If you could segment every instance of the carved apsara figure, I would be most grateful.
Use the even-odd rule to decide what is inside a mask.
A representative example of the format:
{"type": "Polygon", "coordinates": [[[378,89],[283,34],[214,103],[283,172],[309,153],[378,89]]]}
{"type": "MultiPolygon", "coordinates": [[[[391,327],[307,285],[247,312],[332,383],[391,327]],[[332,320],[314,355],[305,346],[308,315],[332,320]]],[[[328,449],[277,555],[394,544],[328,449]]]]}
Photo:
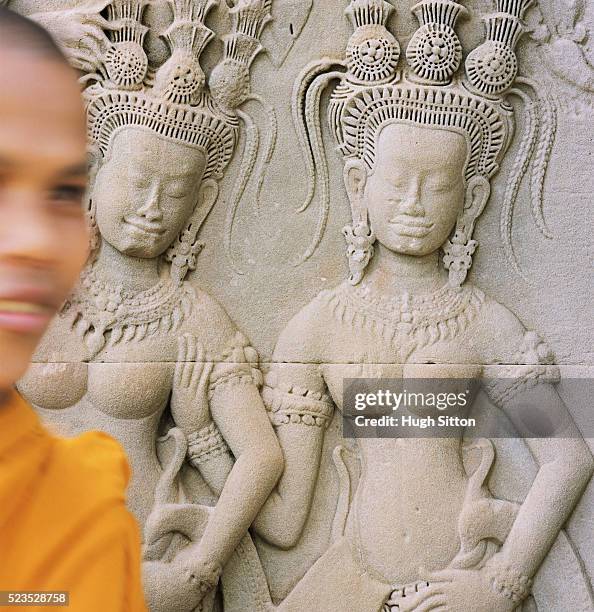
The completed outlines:
{"type": "MultiPolygon", "coordinates": [[[[535,219],[540,222],[540,195],[550,140],[550,111],[542,111],[529,93],[529,82],[517,77],[518,64],[514,49],[524,29],[522,19],[532,0],[497,0],[497,13],[486,17],[487,40],[466,57],[464,76],[457,74],[464,54],[454,26],[466,9],[453,0],[422,0],[413,9],[421,24],[406,49],[407,67],[402,67],[399,43],[385,26],[393,6],[384,0],[352,0],[346,12],[354,27],[344,62],[328,59],[307,67],[296,93],[294,112],[302,146],[322,199],[322,215],[314,240],[301,259],[311,256],[323,233],[329,200],[328,173],[317,112],[324,87],[338,79],[330,100],[328,119],[344,159],[344,180],[354,220],[344,231],[348,246],[350,278],[336,289],[324,291],[294,317],[279,338],[263,394],[285,456],[285,472],[254,525],[267,542],[286,549],[296,545],[308,516],[318,473],[325,431],[336,407],[342,411],[343,379],[367,376],[388,378],[443,377],[483,380],[491,401],[523,432],[527,406],[547,404],[561,421],[569,415],[555,388],[559,372],[544,341],[524,327],[512,312],[466,280],[477,245],[472,231],[490,196],[490,181],[497,172],[513,135],[513,107],[507,98],[514,94],[526,103],[527,127],[503,204],[502,232],[509,248],[512,203],[532,158],[535,219]]],[[[492,498],[487,486],[495,451],[489,440],[477,440],[468,451],[479,454],[474,470],[464,462],[463,435],[417,439],[357,439],[362,470],[343,530],[277,609],[287,612],[309,610],[501,612],[536,606],[530,597],[532,580],[592,474],[593,462],[588,448],[571,423],[568,439],[526,439],[540,469],[522,505],[492,498]]]]}
{"type": "Polygon", "coordinates": [[[204,23],[216,0],[171,0],[173,20],[164,36],[170,51],[169,59],[157,67],[150,65],[144,45],[148,27],[142,22],[147,0],[111,0],[105,9],[106,51],[83,64],[97,69],[84,77],[93,170],[89,209],[93,233],[90,259],[79,284],[48,333],[33,366],[19,388],[48,422],[72,434],[100,428],[122,442],[132,465],[129,506],[145,529],[145,587],[151,611],[208,610],[222,569],[268,495],[280,473],[283,459],[258,391],[261,380],[256,353],[216,301],[184,280],[202,246],[196,236],[217,198],[219,182],[234,153],[241,127],[239,107],[249,95],[249,67],[261,48],[259,38],[270,17],[270,0],[240,0],[230,10],[232,31],[225,39],[224,59],[211,72],[208,86],[198,58],[214,34],[204,23]],[[191,503],[208,494],[219,499],[212,509],[191,503]],[[184,462],[201,472],[202,482],[188,470],[185,478],[177,478],[184,462]],[[216,474],[208,465],[216,457],[216,474]]]}

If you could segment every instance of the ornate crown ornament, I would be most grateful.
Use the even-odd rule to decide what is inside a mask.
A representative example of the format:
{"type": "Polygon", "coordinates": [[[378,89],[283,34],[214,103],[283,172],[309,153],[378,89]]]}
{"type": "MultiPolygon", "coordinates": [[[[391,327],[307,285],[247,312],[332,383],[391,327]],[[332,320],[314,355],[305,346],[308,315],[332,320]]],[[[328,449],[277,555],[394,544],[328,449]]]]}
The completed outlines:
{"type": "MultiPolygon", "coordinates": [[[[106,156],[113,136],[122,128],[131,126],[147,129],[167,138],[202,150],[207,158],[203,179],[220,180],[235,151],[242,121],[253,131],[253,121],[238,108],[251,96],[249,71],[253,61],[262,48],[259,39],[270,18],[271,0],[236,0],[230,9],[231,31],[224,39],[224,55],[207,80],[200,64],[200,56],[215,34],[205,24],[207,16],[220,0],[169,0],[173,14],[173,21],[163,35],[170,52],[169,58],[155,70],[150,64],[143,44],[149,28],[143,24],[144,11],[150,0],[112,0],[105,14],[111,28],[106,32],[112,44],[100,60],[97,73],[84,77],[89,84],[85,89],[88,117],[88,131],[92,152],[99,161],[106,156]]],[[[199,224],[193,223],[183,231],[166,258],[175,264],[183,261],[181,281],[187,270],[195,267],[194,255],[201,247],[196,241],[199,224]]],[[[258,151],[256,146],[246,147],[245,154],[250,158],[243,163],[233,201],[237,206],[246,185],[258,151]]]]}
{"type": "Polygon", "coordinates": [[[303,262],[313,254],[323,235],[329,211],[329,176],[323,148],[319,110],[322,92],[333,79],[340,81],[332,91],[328,111],[329,124],[344,159],[359,158],[372,171],[376,157],[376,137],[384,125],[393,121],[456,131],[467,140],[470,152],[466,170],[466,180],[478,175],[490,180],[496,174],[514,133],[514,108],[509,101],[512,95],[518,96],[525,105],[525,131],[506,191],[501,218],[501,233],[508,258],[519,273],[519,267],[511,246],[513,208],[524,176],[532,163],[532,208],[535,219],[543,234],[550,237],[542,216],[542,194],[545,174],[555,129],[555,113],[548,100],[539,97],[534,84],[518,75],[518,64],[515,48],[524,30],[523,17],[533,0],[496,0],[496,12],[485,17],[486,41],[466,57],[464,74],[460,74],[463,57],[462,46],[455,30],[458,20],[468,12],[460,3],[453,0],[422,0],[411,9],[421,25],[413,35],[406,50],[406,65],[402,66],[400,44],[386,28],[387,18],[394,9],[386,0],[352,0],[345,12],[355,29],[347,45],[345,61],[322,60],[309,65],[304,70],[294,90],[293,117],[310,176],[310,188],[302,211],[310,204],[317,189],[320,194],[321,212],[313,241],[297,263],[303,262]]]}

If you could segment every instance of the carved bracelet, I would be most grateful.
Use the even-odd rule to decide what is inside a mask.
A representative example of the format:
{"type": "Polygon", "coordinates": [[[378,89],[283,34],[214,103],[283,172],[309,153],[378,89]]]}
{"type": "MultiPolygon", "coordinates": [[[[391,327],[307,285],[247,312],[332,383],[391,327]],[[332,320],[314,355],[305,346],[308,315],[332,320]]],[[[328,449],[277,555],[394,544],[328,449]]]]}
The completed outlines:
{"type": "Polygon", "coordinates": [[[531,591],[532,581],[529,577],[523,574],[516,568],[510,564],[503,564],[496,562],[492,563],[488,562],[485,567],[485,571],[493,590],[498,594],[510,599],[515,603],[519,603],[528,597],[531,591]]]}
{"type": "Polygon", "coordinates": [[[201,464],[221,455],[228,452],[228,447],[225,441],[215,423],[211,424],[198,431],[189,434],[187,438],[188,444],[188,456],[192,464],[201,464]]]}

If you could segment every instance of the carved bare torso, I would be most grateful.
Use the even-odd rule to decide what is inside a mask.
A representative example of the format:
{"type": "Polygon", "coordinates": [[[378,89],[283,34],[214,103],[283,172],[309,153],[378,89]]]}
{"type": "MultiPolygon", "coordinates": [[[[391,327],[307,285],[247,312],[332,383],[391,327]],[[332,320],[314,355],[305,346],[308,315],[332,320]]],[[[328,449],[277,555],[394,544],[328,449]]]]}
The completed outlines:
{"type": "Polygon", "coordinates": [[[163,471],[157,455],[157,440],[160,425],[173,388],[175,365],[178,359],[178,340],[185,334],[191,334],[210,348],[206,360],[220,359],[219,345],[231,330],[228,322],[216,312],[211,299],[199,292],[196,303],[175,329],[169,330],[165,327],[156,327],[154,332],[139,340],[111,343],[109,337],[114,332],[107,332],[105,346],[95,354],[86,343],[86,335],[77,335],[72,328],[72,317],[65,314],[55,320],[38,352],[37,359],[19,385],[20,390],[31,404],[35,406],[45,421],[66,435],[75,435],[90,430],[101,430],[115,437],[125,449],[131,463],[132,475],[128,494],[130,507],[143,525],[153,506],[155,489],[163,471]],[[216,325],[218,319],[220,336],[218,342],[214,339],[215,331],[206,323],[210,320],[216,325]]]}
{"type": "MultiPolygon", "coordinates": [[[[447,566],[459,551],[458,522],[467,490],[468,478],[462,462],[461,439],[358,439],[361,473],[347,531],[355,542],[366,570],[379,579],[394,584],[404,584],[417,579],[419,566],[435,571],[447,566]]],[[[363,291],[346,288],[334,294],[332,301],[344,322],[333,326],[334,346],[351,347],[352,355],[344,354],[337,361],[372,362],[372,367],[329,365],[321,366],[322,375],[336,406],[342,410],[342,379],[351,376],[370,376],[383,378],[436,377],[440,372],[461,378],[480,376],[479,355],[467,339],[468,328],[484,302],[483,294],[472,288],[460,297],[446,290],[435,296],[434,304],[401,303],[398,312],[390,311],[391,304],[377,302],[363,291]],[[349,308],[357,309],[361,320],[349,322],[349,308]],[[423,340],[418,324],[427,324],[423,340]],[[432,364],[450,364],[454,360],[456,365],[437,366],[432,364]],[[378,325],[369,324],[373,318],[378,325]],[[433,332],[435,341],[429,341],[433,332]]]]}
{"type": "Polygon", "coordinates": [[[443,569],[454,559],[460,548],[457,526],[466,493],[468,479],[462,464],[460,441],[451,439],[389,440],[359,440],[362,468],[347,534],[356,544],[363,565],[367,572],[382,581],[394,584],[406,584],[418,579],[419,566],[434,570],[443,569]]]}
{"type": "MultiPolygon", "coordinates": [[[[105,357],[102,351],[89,363],[83,361],[89,358],[88,352],[80,342],[55,356],[56,363],[34,364],[19,385],[21,391],[36,408],[45,421],[67,435],[75,435],[88,430],[101,430],[113,436],[124,446],[131,464],[132,475],[128,493],[130,507],[142,525],[153,506],[153,493],[162,472],[156,453],[156,442],[158,427],[172,390],[176,337],[160,334],[139,343],[139,348],[144,351],[144,361],[130,361],[130,352],[125,346],[109,352],[110,362],[102,362],[105,357]]],[[[46,338],[46,347],[55,338],[69,337],[75,340],[66,321],[59,318],[46,338]]]]}
{"type": "MultiPolygon", "coordinates": [[[[280,342],[279,358],[287,363],[277,366],[271,381],[281,390],[291,384],[300,393],[323,394],[342,411],[343,379],[361,377],[395,379],[451,377],[469,379],[481,377],[483,364],[509,360],[510,350],[522,344],[523,328],[516,320],[511,346],[504,350],[492,344],[503,311],[509,319],[514,315],[469,284],[460,290],[447,287],[426,296],[380,299],[364,285],[358,289],[345,284],[334,290],[321,293],[289,326],[280,342]],[[296,346],[289,338],[293,330],[299,335],[305,351],[295,359],[309,365],[292,363],[283,346],[296,346]]],[[[407,584],[417,579],[420,566],[432,571],[448,567],[461,549],[459,523],[468,494],[470,476],[464,469],[461,429],[457,438],[387,439],[357,439],[361,472],[345,532],[360,563],[369,575],[386,584],[407,584]]]]}

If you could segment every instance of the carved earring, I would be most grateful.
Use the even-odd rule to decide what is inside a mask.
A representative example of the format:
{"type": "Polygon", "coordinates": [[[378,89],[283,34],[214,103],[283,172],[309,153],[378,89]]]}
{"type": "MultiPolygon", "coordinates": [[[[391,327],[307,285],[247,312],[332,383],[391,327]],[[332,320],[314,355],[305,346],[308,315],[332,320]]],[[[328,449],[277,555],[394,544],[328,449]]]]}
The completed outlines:
{"type": "Polygon", "coordinates": [[[89,253],[88,262],[93,264],[101,244],[101,236],[97,222],[96,209],[96,205],[93,200],[90,186],[94,184],[99,165],[97,152],[89,152],[89,181],[85,196],[85,204],[87,224],[89,232],[89,253]]]}
{"type": "Polygon", "coordinates": [[[366,216],[365,219],[361,220],[354,226],[348,225],[344,227],[342,231],[348,246],[347,252],[348,256],[350,273],[348,280],[351,285],[357,285],[362,281],[365,270],[374,254],[374,243],[376,239],[366,216]]]}
{"type": "Polygon", "coordinates": [[[212,178],[207,178],[202,182],[199,199],[190,219],[185,228],[178,236],[165,255],[165,259],[171,263],[170,277],[176,284],[181,285],[189,272],[196,269],[198,255],[205,245],[197,239],[199,231],[211,210],[218,196],[218,183],[212,178]]]}
{"type": "Polygon", "coordinates": [[[449,272],[449,282],[450,286],[459,288],[465,281],[473,262],[472,257],[478,246],[478,242],[474,240],[467,240],[465,232],[461,230],[457,230],[452,240],[448,240],[443,248],[444,254],[443,260],[445,267],[449,272]]]}
{"type": "Polygon", "coordinates": [[[101,245],[101,237],[96,218],[96,207],[92,199],[89,197],[87,208],[87,221],[89,232],[89,245],[90,259],[92,259],[101,245]]]}
{"type": "Polygon", "coordinates": [[[181,285],[189,272],[196,269],[197,257],[204,247],[204,243],[197,241],[196,234],[192,229],[192,223],[181,234],[172,246],[168,250],[166,256],[166,260],[171,262],[171,268],[170,275],[172,279],[176,284],[181,285]]]}

